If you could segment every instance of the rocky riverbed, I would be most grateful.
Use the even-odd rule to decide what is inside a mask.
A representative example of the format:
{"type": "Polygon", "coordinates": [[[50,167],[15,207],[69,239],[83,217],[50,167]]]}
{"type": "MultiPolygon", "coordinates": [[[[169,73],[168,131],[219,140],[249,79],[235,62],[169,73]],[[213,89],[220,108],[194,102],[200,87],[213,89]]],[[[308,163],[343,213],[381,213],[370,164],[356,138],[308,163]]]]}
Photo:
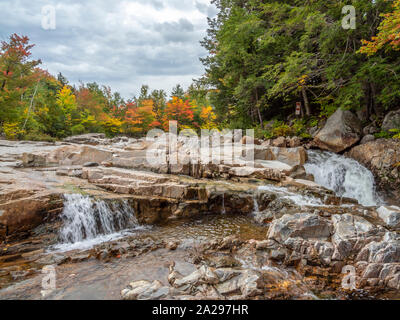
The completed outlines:
{"type": "MultiPolygon", "coordinates": [[[[173,164],[171,149],[163,153],[163,145],[151,139],[106,139],[101,135],[87,135],[52,144],[0,141],[0,299],[11,299],[312,299],[396,298],[400,296],[400,209],[394,193],[375,188],[373,172],[360,164],[352,165],[346,157],[331,154],[310,152],[294,140],[280,145],[277,141],[222,141],[222,147],[208,152],[221,161],[215,162],[192,157],[193,153],[202,154],[202,149],[193,148],[189,137],[177,139],[176,154],[185,155],[173,164]],[[56,266],[56,290],[42,291],[42,267],[56,266]],[[249,161],[248,150],[254,150],[254,161],[249,161]],[[152,158],[165,159],[163,163],[148,160],[152,158]],[[349,277],[343,270],[355,271],[349,277]],[[353,287],[343,285],[348,279],[353,287]],[[227,161],[229,153],[234,161],[227,161]]],[[[378,178],[378,186],[387,186],[378,178]]],[[[361,154],[357,149],[349,154],[361,154]]],[[[368,161],[361,161],[369,168],[368,161]]]]}

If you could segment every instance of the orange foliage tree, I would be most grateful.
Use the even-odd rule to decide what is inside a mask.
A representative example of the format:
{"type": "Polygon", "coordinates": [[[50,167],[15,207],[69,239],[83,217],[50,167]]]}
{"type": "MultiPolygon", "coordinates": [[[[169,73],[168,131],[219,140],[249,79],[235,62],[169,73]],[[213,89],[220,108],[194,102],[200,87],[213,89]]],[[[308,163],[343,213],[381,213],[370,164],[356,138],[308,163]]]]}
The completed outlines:
{"type": "Polygon", "coordinates": [[[376,53],[381,49],[388,45],[391,49],[396,50],[400,50],[400,0],[395,0],[393,4],[393,12],[386,14],[382,15],[384,18],[379,27],[378,28],[379,32],[377,36],[372,37],[371,41],[364,40],[362,41],[363,45],[359,52],[369,55],[372,55],[376,53]]]}
{"type": "Polygon", "coordinates": [[[143,134],[152,129],[161,125],[156,120],[156,114],[153,109],[154,105],[153,100],[149,99],[147,100],[143,100],[139,105],[133,102],[126,104],[126,111],[125,116],[124,123],[127,133],[138,134],[143,134]]]}
{"type": "Polygon", "coordinates": [[[182,101],[184,100],[177,97],[173,97],[171,101],[167,103],[163,119],[163,126],[164,130],[168,130],[169,126],[169,120],[173,120],[177,121],[180,128],[198,127],[198,124],[193,122],[194,118],[194,112],[193,107],[188,100],[182,101]]]}

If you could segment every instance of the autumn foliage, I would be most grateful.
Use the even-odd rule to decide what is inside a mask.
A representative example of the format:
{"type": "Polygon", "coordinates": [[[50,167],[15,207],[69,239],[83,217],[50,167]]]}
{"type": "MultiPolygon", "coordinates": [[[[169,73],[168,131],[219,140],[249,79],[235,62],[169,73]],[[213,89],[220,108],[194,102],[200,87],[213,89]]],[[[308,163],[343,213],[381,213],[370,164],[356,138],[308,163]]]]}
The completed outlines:
{"type": "Polygon", "coordinates": [[[198,103],[187,94],[178,85],[176,92],[179,97],[173,96],[168,101],[164,90],[155,90],[151,92],[147,86],[142,87],[140,96],[126,101],[117,93],[113,93],[109,87],[100,86],[96,83],[81,84],[77,87],[69,85],[67,79],[60,73],[57,78],[37,67],[41,60],[30,60],[32,45],[30,45],[28,37],[22,37],[15,34],[10,37],[9,42],[2,42],[0,54],[0,133],[11,139],[49,140],[62,138],[71,135],[95,132],[103,133],[111,137],[121,134],[136,136],[143,136],[150,130],[155,128],[168,129],[169,120],[177,120],[180,129],[189,128],[197,129],[209,127],[214,127],[215,117],[212,107],[198,103]]]}
{"type": "Polygon", "coordinates": [[[377,36],[372,37],[371,41],[363,40],[363,46],[359,51],[368,55],[372,55],[376,53],[381,49],[385,47],[390,48],[395,51],[400,50],[400,0],[394,0],[393,7],[393,12],[382,15],[383,20],[378,28],[379,32],[377,36]]]}

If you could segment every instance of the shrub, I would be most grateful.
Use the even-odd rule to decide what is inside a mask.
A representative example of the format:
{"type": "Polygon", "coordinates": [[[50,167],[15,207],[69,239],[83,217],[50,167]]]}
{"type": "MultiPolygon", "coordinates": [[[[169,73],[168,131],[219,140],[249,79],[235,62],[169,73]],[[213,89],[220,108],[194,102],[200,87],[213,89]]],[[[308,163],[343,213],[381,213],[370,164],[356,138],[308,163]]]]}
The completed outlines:
{"type": "Polygon", "coordinates": [[[32,141],[38,141],[53,142],[57,141],[57,139],[47,134],[43,133],[36,132],[32,132],[23,136],[23,140],[32,141]]]}
{"type": "Polygon", "coordinates": [[[78,124],[74,126],[71,129],[71,131],[72,135],[79,135],[85,133],[85,128],[82,124],[78,124]]]}
{"type": "Polygon", "coordinates": [[[394,133],[394,134],[393,138],[396,139],[400,139],[400,128],[396,128],[398,129],[393,129],[389,131],[393,133],[394,133]]]}
{"type": "Polygon", "coordinates": [[[7,139],[12,140],[14,140],[20,138],[24,133],[25,132],[21,129],[20,128],[18,123],[4,123],[3,126],[3,130],[5,135],[7,139]]]}
{"type": "Polygon", "coordinates": [[[374,134],[375,138],[379,139],[380,138],[388,139],[392,137],[392,136],[389,132],[385,131],[381,131],[381,132],[374,134]]]}

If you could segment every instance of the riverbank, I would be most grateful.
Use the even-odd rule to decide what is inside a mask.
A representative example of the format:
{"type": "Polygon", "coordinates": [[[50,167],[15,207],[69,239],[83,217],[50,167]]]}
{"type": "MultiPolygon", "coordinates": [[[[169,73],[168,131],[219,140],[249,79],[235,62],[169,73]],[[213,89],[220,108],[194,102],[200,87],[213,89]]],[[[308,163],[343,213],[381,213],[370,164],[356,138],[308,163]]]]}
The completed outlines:
{"type": "MultiPolygon", "coordinates": [[[[400,251],[399,224],[400,210],[385,205],[386,201],[375,189],[373,174],[364,167],[351,165],[345,157],[324,153],[306,152],[303,147],[288,148],[259,144],[250,146],[255,150],[255,166],[249,166],[244,157],[240,164],[215,165],[204,163],[175,166],[156,166],[144,158],[155,141],[122,139],[117,142],[108,140],[92,145],[67,142],[52,144],[39,143],[33,144],[4,142],[0,168],[2,241],[0,259],[0,297],[23,299],[113,298],[136,299],[185,299],[189,298],[236,299],[261,298],[265,299],[368,298],[382,298],[399,290],[400,251]],[[58,280],[56,290],[42,296],[40,286],[42,277],[41,270],[46,265],[56,265],[58,280]],[[344,266],[354,266],[356,291],[351,292],[342,287],[344,266]],[[321,174],[330,158],[331,170],[321,174]]],[[[243,157],[242,145],[238,157],[243,157]]]]}

